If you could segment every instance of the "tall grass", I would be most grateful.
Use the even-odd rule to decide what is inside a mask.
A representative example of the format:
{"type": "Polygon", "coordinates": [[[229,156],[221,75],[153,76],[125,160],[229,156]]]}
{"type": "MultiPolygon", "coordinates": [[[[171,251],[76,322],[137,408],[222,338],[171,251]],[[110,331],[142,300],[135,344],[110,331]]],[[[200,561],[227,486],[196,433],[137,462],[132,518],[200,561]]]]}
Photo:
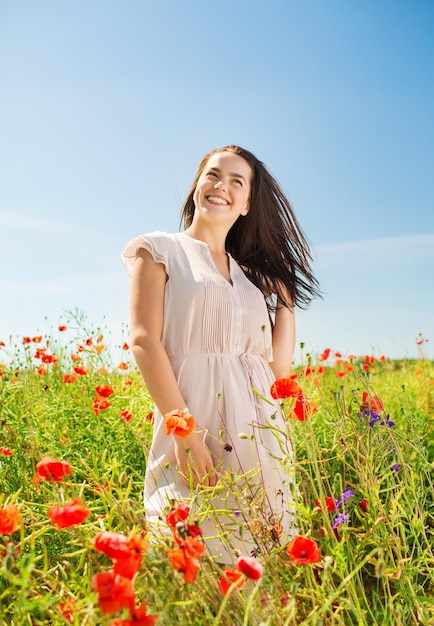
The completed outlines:
{"type": "MultiPolygon", "coordinates": [[[[300,534],[315,540],[322,553],[319,563],[295,566],[288,556],[285,545],[277,545],[259,556],[265,575],[224,596],[218,591],[222,568],[206,553],[200,558],[201,568],[195,583],[185,583],[182,572],[174,570],[167,552],[175,546],[170,532],[155,536],[133,583],[138,602],[147,601],[149,613],[158,614],[158,624],[201,625],[385,625],[434,624],[433,571],[433,451],[434,364],[426,359],[391,361],[370,357],[306,355],[295,373],[305,395],[319,408],[304,422],[288,417],[285,435],[294,447],[294,463],[286,469],[296,474],[296,508],[300,534]]],[[[100,329],[86,328],[85,318],[75,319],[76,330],[54,331],[48,336],[13,341],[0,350],[0,446],[10,452],[0,454],[0,508],[12,503],[20,509],[20,525],[18,531],[0,536],[0,624],[97,624],[130,623],[127,612],[104,616],[91,583],[93,574],[110,569],[110,559],[95,550],[91,542],[99,531],[143,534],[146,524],[142,495],[147,452],[152,434],[152,403],[126,349],[104,346],[106,339],[100,329]],[[57,531],[46,514],[50,508],[79,497],[91,511],[85,522],[57,531]],[[73,471],[62,482],[44,481],[34,484],[36,465],[46,455],[70,462],[73,471]],[[108,409],[95,409],[95,386],[112,386],[108,409]],[[74,382],[65,382],[64,374],[73,374],[73,367],[83,368],[74,382]]],[[[290,417],[293,399],[283,401],[283,410],[290,417]]]]}

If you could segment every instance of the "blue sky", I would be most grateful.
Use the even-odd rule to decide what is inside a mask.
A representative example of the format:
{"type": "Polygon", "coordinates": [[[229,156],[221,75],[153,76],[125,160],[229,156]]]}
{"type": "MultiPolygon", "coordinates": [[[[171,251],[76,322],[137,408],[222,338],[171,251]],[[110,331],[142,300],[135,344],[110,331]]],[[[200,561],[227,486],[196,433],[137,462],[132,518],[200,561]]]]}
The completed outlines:
{"type": "Polygon", "coordinates": [[[419,330],[428,338],[426,356],[434,355],[434,175],[434,81],[433,3],[427,1],[269,0],[265,2],[174,0],[153,2],[135,0],[17,1],[0,1],[0,339],[45,332],[64,318],[63,311],[79,308],[91,323],[108,328],[115,343],[128,321],[128,278],[118,260],[125,243],[135,235],[155,230],[178,231],[179,209],[203,154],[215,147],[234,142],[248,148],[266,163],[286,191],[314,251],[316,271],[325,295],[298,316],[298,338],[313,354],[327,347],[344,352],[382,354],[395,358],[417,355],[415,340],[419,330]]]}

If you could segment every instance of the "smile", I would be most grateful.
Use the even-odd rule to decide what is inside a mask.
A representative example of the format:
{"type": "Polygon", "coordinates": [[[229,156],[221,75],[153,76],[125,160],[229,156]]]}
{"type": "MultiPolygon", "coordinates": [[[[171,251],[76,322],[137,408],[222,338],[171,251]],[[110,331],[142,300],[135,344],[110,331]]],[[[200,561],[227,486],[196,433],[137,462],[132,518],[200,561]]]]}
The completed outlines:
{"type": "Polygon", "coordinates": [[[228,205],[229,203],[228,201],[220,197],[212,195],[206,196],[206,198],[209,202],[216,204],[224,205],[228,205]]]}

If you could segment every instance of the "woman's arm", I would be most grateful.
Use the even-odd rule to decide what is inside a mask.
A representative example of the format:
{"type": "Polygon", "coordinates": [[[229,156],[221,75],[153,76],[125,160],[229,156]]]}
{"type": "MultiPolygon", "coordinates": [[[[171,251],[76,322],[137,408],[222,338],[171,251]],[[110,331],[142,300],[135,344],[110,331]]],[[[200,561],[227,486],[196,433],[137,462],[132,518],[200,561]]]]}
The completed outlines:
{"type": "MultiPolygon", "coordinates": [[[[295,345],[295,315],[293,307],[289,308],[283,305],[278,302],[276,307],[275,320],[272,336],[273,362],[269,363],[276,379],[288,377],[292,364],[295,345]]],[[[287,295],[287,302],[291,302],[291,298],[287,295]]]]}
{"type": "MultiPolygon", "coordinates": [[[[150,253],[145,250],[140,250],[133,268],[131,280],[130,310],[131,340],[132,352],[149,393],[163,415],[173,410],[186,408],[186,404],[179,388],[167,354],[161,342],[164,314],[164,296],[167,276],[163,265],[155,263],[150,253]]],[[[185,476],[189,476],[189,468],[193,471],[194,482],[214,486],[216,480],[210,453],[204,442],[196,432],[184,440],[174,435],[175,455],[180,469],[185,476]],[[186,452],[187,448],[191,451],[189,458],[186,452]]]]}

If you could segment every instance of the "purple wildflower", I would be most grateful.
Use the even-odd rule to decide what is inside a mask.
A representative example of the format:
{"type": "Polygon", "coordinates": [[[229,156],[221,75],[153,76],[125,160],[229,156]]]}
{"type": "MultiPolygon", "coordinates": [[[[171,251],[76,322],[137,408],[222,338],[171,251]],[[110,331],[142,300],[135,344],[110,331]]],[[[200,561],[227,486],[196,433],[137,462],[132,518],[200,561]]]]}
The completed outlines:
{"type": "Polygon", "coordinates": [[[350,488],[347,488],[343,493],[341,498],[337,500],[336,501],[336,508],[340,508],[344,503],[346,505],[351,497],[354,495],[354,490],[350,488]]]}
{"type": "Polygon", "coordinates": [[[364,413],[368,416],[370,421],[369,422],[370,427],[372,427],[381,420],[381,416],[376,412],[373,410],[369,410],[371,411],[367,411],[364,413]]]}
{"type": "Polygon", "coordinates": [[[377,423],[384,426],[393,427],[395,424],[390,418],[389,414],[386,415],[386,419],[382,419],[382,418],[378,412],[374,410],[366,408],[361,414],[360,411],[357,415],[360,417],[365,417],[369,419],[369,426],[374,427],[377,423]]]}
{"type": "Polygon", "coordinates": [[[400,470],[401,466],[401,464],[399,463],[394,463],[396,464],[392,465],[390,469],[395,472],[398,472],[400,470]]]}
{"type": "Polygon", "coordinates": [[[349,517],[347,513],[343,512],[337,515],[334,521],[332,528],[335,529],[340,525],[345,522],[349,521],[349,517]]]}
{"type": "Polygon", "coordinates": [[[378,422],[381,420],[381,416],[374,410],[370,410],[366,408],[362,413],[357,413],[358,417],[365,417],[369,418],[369,426],[372,427],[378,422]]]}
{"type": "Polygon", "coordinates": [[[389,414],[386,415],[386,419],[380,422],[380,425],[384,425],[389,427],[393,427],[395,424],[396,423],[391,420],[390,421],[390,416],[389,414]]]}

